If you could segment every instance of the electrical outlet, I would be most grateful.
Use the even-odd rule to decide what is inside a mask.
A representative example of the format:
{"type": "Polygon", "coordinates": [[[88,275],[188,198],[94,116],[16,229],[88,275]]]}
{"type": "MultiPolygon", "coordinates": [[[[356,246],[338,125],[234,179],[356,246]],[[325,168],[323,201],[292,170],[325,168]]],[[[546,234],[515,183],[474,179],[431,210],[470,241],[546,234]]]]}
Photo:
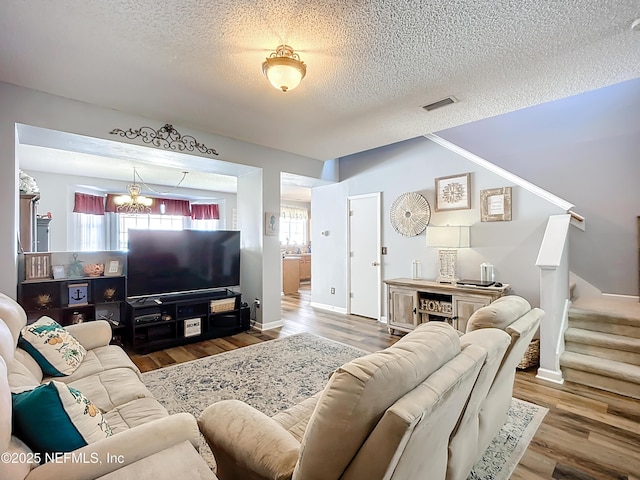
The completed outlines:
{"type": "Polygon", "coordinates": [[[335,294],[335,288],[333,287],[331,287],[331,291],[330,289],[331,294],[335,294]]]}
{"type": "Polygon", "coordinates": [[[256,308],[260,308],[261,303],[260,299],[256,298],[254,301],[254,306],[255,304],[256,308]]]}

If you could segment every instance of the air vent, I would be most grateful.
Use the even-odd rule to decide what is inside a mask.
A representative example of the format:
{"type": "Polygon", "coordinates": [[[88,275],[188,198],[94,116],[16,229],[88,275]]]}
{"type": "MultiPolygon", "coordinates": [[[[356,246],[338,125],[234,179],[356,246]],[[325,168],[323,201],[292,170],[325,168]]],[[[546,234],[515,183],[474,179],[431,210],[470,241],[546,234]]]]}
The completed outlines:
{"type": "Polygon", "coordinates": [[[456,99],[453,97],[447,97],[443,99],[426,105],[422,106],[422,108],[428,111],[431,111],[448,105],[452,104],[456,102],[456,99]]]}

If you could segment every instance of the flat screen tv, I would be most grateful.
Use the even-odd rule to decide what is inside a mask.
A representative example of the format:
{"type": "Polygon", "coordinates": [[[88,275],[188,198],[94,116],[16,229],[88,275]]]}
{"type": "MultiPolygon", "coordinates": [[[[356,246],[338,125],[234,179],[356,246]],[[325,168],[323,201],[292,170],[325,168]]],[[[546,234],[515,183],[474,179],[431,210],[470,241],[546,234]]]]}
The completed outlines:
{"type": "Polygon", "coordinates": [[[128,247],[127,286],[129,297],[174,293],[234,286],[240,285],[240,231],[208,231],[188,230],[176,231],[140,230],[130,229],[128,247]]]}

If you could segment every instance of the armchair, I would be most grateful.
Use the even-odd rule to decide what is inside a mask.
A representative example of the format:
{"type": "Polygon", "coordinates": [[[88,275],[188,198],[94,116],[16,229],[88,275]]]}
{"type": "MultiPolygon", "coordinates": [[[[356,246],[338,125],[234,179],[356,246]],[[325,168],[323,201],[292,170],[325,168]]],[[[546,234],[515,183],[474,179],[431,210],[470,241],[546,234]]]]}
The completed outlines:
{"type": "Polygon", "coordinates": [[[476,461],[481,457],[506,420],[511,401],[516,370],[518,364],[537,330],[544,312],[538,308],[531,308],[530,304],[522,297],[512,295],[499,298],[489,305],[479,309],[469,319],[466,332],[460,339],[463,346],[469,344],[480,345],[488,351],[487,360],[481,372],[462,417],[452,435],[449,447],[449,465],[447,471],[447,480],[465,480],[476,461]],[[497,331],[502,338],[496,341],[497,331]]]}

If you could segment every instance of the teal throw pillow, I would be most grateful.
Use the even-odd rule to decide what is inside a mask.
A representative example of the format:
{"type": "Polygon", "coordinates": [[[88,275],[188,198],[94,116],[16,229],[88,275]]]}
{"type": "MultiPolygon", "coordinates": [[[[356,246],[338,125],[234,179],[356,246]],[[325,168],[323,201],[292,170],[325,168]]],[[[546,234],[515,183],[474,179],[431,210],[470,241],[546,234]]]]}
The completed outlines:
{"type": "Polygon", "coordinates": [[[69,452],[112,435],[112,431],[98,408],[78,390],[58,381],[51,381],[35,388],[21,393],[12,393],[13,413],[13,434],[25,442],[34,452],[54,454],[60,452],[69,452]]]}

